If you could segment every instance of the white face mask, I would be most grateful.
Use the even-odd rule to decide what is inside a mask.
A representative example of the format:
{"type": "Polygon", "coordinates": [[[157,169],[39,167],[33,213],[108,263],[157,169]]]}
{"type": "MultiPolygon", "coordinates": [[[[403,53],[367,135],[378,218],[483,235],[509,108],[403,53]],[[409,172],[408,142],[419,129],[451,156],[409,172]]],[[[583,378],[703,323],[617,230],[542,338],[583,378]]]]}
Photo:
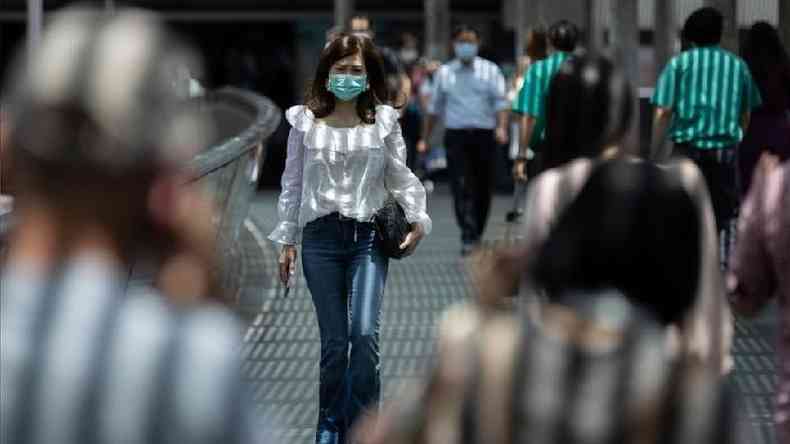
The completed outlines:
{"type": "Polygon", "coordinates": [[[419,54],[416,48],[403,48],[400,52],[400,57],[403,62],[407,63],[412,63],[418,59],[419,54]]]}

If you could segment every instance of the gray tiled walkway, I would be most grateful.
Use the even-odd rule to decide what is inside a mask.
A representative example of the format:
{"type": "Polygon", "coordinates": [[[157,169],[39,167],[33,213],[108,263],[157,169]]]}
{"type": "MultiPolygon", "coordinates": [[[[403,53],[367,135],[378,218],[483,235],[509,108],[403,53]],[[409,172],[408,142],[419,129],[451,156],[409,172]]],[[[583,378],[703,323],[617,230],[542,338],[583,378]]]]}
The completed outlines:
{"type": "MultiPolygon", "coordinates": [[[[268,422],[280,428],[278,443],[311,443],[316,418],[319,345],[318,331],[310,298],[301,277],[288,299],[282,298],[282,292],[273,281],[277,258],[269,249],[264,256],[249,254],[245,278],[254,285],[251,292],[242,296],[242,306],[247,308],[251,324],[244,346],[246,356],[245,371],[268,422]]],[[[443,309],[470,296],[469,278],[459,258],[459,232],[452,217],[451,200],[447,191],[437,190],[430,201],[430,211],[434,221],[434,232],[424,241],[415,257],[391,263],[382,320],[382,369],[385,398],[399,392],[402,386],[424,375],[431,363],[434,329],[443,309]]],[[[764,318],[750,323],[738,322],[735,346],[736,372],[733,379],[744,399],[744,410],[741,419],[757,426],[760,443],[774,443],[771,427],[771,395],[775,386],[775,370],[773,360],[773,320],[770,314],[764,318]]],[[[261,242],[274,224],[276,193],[266,192],[260,195],[252,210],[253,234],[246,233],[248,243],[261,242]]],[[[502,197],[495,199],[487,239],[498,239],[504,231],[503,219],[509,200],[502,197]]]]}

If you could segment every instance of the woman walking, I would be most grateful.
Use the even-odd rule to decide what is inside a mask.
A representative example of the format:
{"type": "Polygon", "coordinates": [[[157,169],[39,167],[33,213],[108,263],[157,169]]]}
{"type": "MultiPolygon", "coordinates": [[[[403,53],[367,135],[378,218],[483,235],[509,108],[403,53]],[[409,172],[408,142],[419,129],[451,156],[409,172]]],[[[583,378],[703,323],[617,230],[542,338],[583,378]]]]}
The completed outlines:
{"type": "Polygon", "coordinates": [[[749,125],[739,150],[739,169],[741,194],[745,195],[751,183],[754,170],[761,155],[767,151],[775,155],[781,160],[790,159],[790,56],[783,45],[778,32],[770,23],[758,22],[751,27],[743,52],[743,56],[759,89],[764,104],[752,113],[749,125]]]}
{"type": "Polygon", "coordinates": [[[408,254],[414,251],[421,238],[431,230],[431,221],[426,212],[426,195],[422,184],[406,165],[406,147],[398,121],[398,111],[384,103],[388,95],[380,57],[370,39],[342,34],[323,50],[305,105],[292,107],[285,114],[292,126],[278,209],[280,223],[269,238],[283,245],[280,260],[280,279],[287,284],[295,268],[296,246],[301,240],[303,269],[316,311],[321,339],[319,413],[316,443],[343,443],[347,431],[366,409],[376,409],[380,398],[379,324],[388,260],[379,245],[373,218],[390,195],[403,207],[411,230],[400,247],[408,254]]]}

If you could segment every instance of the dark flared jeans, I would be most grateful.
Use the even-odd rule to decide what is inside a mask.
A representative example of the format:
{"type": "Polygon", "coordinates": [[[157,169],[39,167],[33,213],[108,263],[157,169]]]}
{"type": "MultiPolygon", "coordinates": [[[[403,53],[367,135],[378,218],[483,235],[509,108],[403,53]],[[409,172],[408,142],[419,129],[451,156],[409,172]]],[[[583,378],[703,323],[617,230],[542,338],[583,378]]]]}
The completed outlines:
{"type": "Polygon", "coordinates": [[[389,259],[380,252],[373,223],[356,222],[334,213],[306,224],[303,234],[302,263],[307,284],[313,299],[319,326],[321,343],[319,403],[317,442],[343,442],[347,431],[366,409],[377,409],[381,393],[379,331],[381,309],[389,259]]]}

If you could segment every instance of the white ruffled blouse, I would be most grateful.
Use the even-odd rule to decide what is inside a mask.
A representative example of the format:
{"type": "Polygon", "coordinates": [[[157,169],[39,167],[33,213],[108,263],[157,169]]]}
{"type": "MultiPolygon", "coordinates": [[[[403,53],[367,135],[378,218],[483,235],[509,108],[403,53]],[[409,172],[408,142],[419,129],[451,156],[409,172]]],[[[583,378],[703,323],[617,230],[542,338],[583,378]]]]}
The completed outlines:
{"type": "Polygon", "coordinates": [[[376,108],[376,124],[362,124],[348,128],[336,128],[316,119],[306,106],[295,106],[287,110],[286,118],[292,126],[288,141],[286,166],[282,178],[282,190],[278,206],[279,224],[269,237],[271,241],[292,245],[300,243],[302,228],[311,221],[334,212],[361,222],[370,222],[390,194],[401,204],[410,223],[419,222],[427,235],[431,230],[432,224],[426,210],[426,192],[420,181],[406,165],[406,147],[398,120],[398,111],[389,106],[381,105],[376,108]]]}

